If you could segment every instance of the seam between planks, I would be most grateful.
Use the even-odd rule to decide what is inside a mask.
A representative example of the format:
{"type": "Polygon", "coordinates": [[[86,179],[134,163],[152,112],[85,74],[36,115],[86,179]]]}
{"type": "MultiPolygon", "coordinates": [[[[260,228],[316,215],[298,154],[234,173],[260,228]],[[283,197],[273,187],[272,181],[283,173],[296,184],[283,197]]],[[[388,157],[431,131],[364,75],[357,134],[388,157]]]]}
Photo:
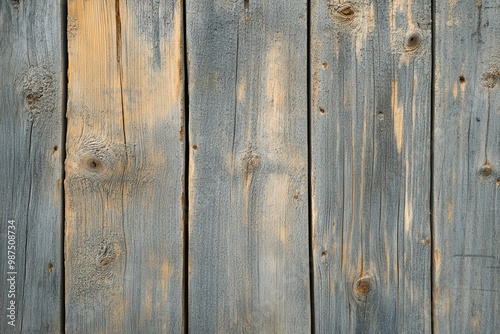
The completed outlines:
{"type": "Polygon", "coordinates": [[[62,105],[61,120],[62,131],[61,140],[61,161],[62,165],[61,172],[61,195],[61,240],[60,244],[61,250],[61,255],[60,264],[61,262],[60,305],[61,313],[60,317],[61,329],[62,333],[65,333],[65,327],[66,321],[65,317],[66,313],[65,276],[66,272],[65,263],[65,230],[66,219],[65,214],[66,210],[65,193],[65,171],[66,149],[67,121],[68,87],[68,44],[67,25],[68,9],[67,0],[62,0],[60,5],[61,7],[61,49],[62,69],[61,73],[62,87],[62,96],[61,101],[62,105]]]}
{"type": "Polygon", "coordinates": [[[184,224],[183,229],[183,277],[182,282],[183,294],[183,300],[182,304],[183,310],[183,316],[184,332],[185,334],[189,333],[189,319],[188,315],[189,307],[189,296],[188,292],[189,280],[189,272],[188,268],[189,264],[189,179],[189,162],[190,158],[189,153],[189,103],[187,53],[187,19],[186,0],[182,0],[183,40],[183,55],[184,95],[184,150],[184,177],[183,175],[184,189],[183,204],[184,208],[183,213],[183,220],[184,224]]]}
{"type": "Polygon", "coordinates": [[[312,102],[311,87],[311,0],[307,0],[307,39],[306,44],[307,54],[306,58],[307,64],[307,148],[308,170],[307,174],[308,176],[308,230],[309,234],[308,238],[309,244],[309,265],[310,301],[311,323],[311,333],[315,334],[315,311],[314,302],[315,298],[314,289],[314,262],[313,251],[312,202],[312,187],[311,170],[312,164],[311,139],[311,106],[312,102]]]}
{"type": "Polygon", "coordinates": [[[434,279],[435,275],[434,252],[434,241],[435,237],[434,230],[434,195],[433,197],[434,189],[434,123],[435,101],[435,25],[436,27],[435,18],[435,11],[436,5],[435,0],[431,0],[431,73],[430,114],[430,125],[429,134],[430,138],[429,142],[430,158],[430,167],[429,172],[430,176],[429,192],[430,190],[429,199],[429,218],[431,242],[430,243],[430,257],[429,261],[430,265],[430,290],[431,333],[435,333],[434,326],[434,279]]]}

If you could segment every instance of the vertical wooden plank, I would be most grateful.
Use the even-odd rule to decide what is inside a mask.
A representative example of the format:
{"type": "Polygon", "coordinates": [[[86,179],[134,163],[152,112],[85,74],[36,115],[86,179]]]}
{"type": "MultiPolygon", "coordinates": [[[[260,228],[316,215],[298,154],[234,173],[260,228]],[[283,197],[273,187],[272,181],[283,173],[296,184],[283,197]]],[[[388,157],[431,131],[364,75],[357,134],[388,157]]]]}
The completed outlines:
{"type": "Polygon", "coordinates": [[[304,0],[258,1],[190,0],[186,4],[189,98],[189,139],[190,143],[189,188],[189,331],[193,333],[307,333],[310,329],[309,276],[308,261],[307,130],[307,6],[304,0]]]}
{"type": "Polygon", "coordinates": [[[60,1],[0,1],[0,171],[0,188],[1,192],[0,209],[0,247],[1,251],[0,270],[0,298],[1,302],[0,333],[60,332],[61,327],[62,247],[62,181],[63,89],[62,26],[60,1]],[[8,220],[16,221],[9,225],[8,220]]]}
{"type": "Polygon", "coordinates": [[[131,333],[148,332],[179,333],[183,331],[182,295],[183,213],[184,132],[183,127],[183,70],[182,1],[164,0],[154,2],[109,0],[70,0],[68,9],[69,63],[69,88],[66,177],[66,294],[66,328],[68,332],[111,333],[131,333]]]}
{"type": "Polygon", "coordinates": [[[429,207],[430,185],[431,35],[431,4],[429,0],[372,1],[368,0],[344,2],[325,0],[311,0],[311,155],[312,209],[313,239],[315,327],[318,333],[346,333],[353,332],[410,333],[431,332],[430,273],[430,230],[429,207]]]}
{"type": "Polygon", "coordinates": [[[436,1],[435,88],[434,167],[434,269],[434,322],[437,333],[496,333],[500,325],[500,248],[499,244],[500,202],[500,46],[500,7],[497,0],[467,1],[436,1]]]}

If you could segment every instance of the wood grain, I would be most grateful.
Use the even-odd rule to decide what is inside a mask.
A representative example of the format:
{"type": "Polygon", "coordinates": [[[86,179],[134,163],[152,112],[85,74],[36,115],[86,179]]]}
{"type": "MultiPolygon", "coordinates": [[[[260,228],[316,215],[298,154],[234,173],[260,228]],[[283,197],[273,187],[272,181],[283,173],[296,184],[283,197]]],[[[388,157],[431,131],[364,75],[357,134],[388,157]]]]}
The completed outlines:
{"type": "Polygon", "coordinates": [[[500,217],[500,48],[499,40],[500,34],[500,8],[497,1],[485,1],[465,0],[436,2],[435,71],[434,174],[434,248],[433,252],[434,280],[433,300],[434,304],[434,324],[437,333],[495,333],[500,326],[500,245],[498,241],[500,217]]]}
{"type": "Polygon", "coordinates": [[[100,1],[70,0],[68,6],[69,84],[66,177],[66,328],[67,332],[104,333],[129,333],[150,332],[179,333],[183,331],[182,283],[183,263],[183,224],[184,122],[182,2],[171,0],[149,2],[112,0],[100,1]]]}
{"type": "Polygon", "coordinates": [[[402,333],[431,332],[431,287],[429,198],[430,194],[431,68],[431,4],[429,0],[353,1],[346,3],[323,0],[311,0],[311,130],[312,242],[314,269],[314,284],[315,328],[317,333],[402,333]]]}
{"type": "Polygon", "coordinates": [[[189,136],[190,140],[189,189],[189,333],[308,333],[311,327],[308,258],[307,105],[307,1],[259,1],[189,0],[186,5],[189,99],[189,136]]]}
{"type": "Polygon", "coordinates": [[[0,204],[0,244],[1,254],[0,267],[1,333],[59,332],[61,328],[62,259],[62,201],[63,197],[62,188],[63,166],[62,162],[63,114],[63,58],[61,1],[0,1],[0,182],[1,197],[0,204]],[[8,249],[15,252],[15,270],[9,270],[7,260],[8,220],[15,220],[15,249],[8,249]],[[15,300],[15,327],[8,324],[8,302],[15,300]],[[15,271],[15,296],[10,296],[12,292],[8,280],[8,272],[15,271]]]}

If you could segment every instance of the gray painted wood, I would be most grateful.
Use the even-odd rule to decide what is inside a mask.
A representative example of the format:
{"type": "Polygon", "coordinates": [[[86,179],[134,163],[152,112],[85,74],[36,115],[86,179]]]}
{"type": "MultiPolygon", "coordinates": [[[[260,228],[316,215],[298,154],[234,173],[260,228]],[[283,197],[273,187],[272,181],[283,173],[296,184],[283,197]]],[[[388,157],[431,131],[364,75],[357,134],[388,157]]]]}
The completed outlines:
{"type": "Polygon", "coordinates": [[[0,333],[55,333],[61,331],[62,253],[62,186],[63,88],[63,77],[61,1],[0,1],[0,189],[2,197],[0,201],[0,298],[1,304],[0,333]],[[7,248],[8,232],[8,220],[15,220],[15,250],[15,270],[9,269],[7,248]],[[7,308],[11,300],[15,300],[15,327],[8,325],[7,308]],[[16,271],[15,279],[15,296],[8,297],[10,286],[7,272],[16,271]]]}
{"type": "Polygon", "coordinates": [[[69,81],[66,177],[66,232],[65,245],[66,267],[66,330],[71,333],[183,333],[183,191],[184,157],[183,26],[182,2],[171,0],[149,2],[112,0],[100,1],[70,0],[68,6],[69,81]]]}
{"type": "Polygon", "coordinates": [[[468,0],[455,2],[451,1],[436,2],[435,91],[434,156],[434,257],[434,322],[437,333],[495,333],[500,326],[500,245],[498,240],[500,235],[500,87],[500,7],[498,1],[486,0],[481,1],[468,0]]]}
{"type": "Polygon", "coordinates": [[[312,236],[313,240],[315,328],[317,333],[427,333],[431,331],[430,199],[431,63],[431,8],[429,0],[389,1],[357,1],[341,4],[336,1],[311,0],[311,134],[312,236]]]}
{"type": "Polygon", "coordinates": [[[189,284],[189,333],[308,333],[311,328],[308,253],[307,110],[307,6],[304,0],[256,1],[188,0],[186,13],[189,86],[189,284]]]}

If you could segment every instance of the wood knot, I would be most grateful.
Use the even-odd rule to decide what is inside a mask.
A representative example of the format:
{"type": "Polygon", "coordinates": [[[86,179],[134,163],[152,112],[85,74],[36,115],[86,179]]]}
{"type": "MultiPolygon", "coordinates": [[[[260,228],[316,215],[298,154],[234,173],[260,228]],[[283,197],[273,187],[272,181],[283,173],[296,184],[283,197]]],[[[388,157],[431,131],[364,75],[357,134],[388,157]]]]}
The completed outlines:
{"type": "Polygon", "coordinates": [[[116,243],[112,244],[110,244],[104,243],[106,244],[101,244],[98,254],[97,260],[98,266],[102,267],[106,267],[112,263],[115,259],[118,253],[116,249],[117,248],[117,244],[116,243]]]}
{"type": "Polygon", "coordinates": [[[352,20],[355,14],[355,12],[351,4],[347,3],[343,3],[345,4],[336,5],[335,10],[339,15],[345,19],[352,20]]]}
{"type": "Polygon", "coordinates": [[[405,40],[405,47],[406,51],[413,51],[420,47],[422,43],[423,37],[420,31],[418,30],[414,30],[410,32],[409,32],[405,40]]]}
{"type": "Polygon", "coordinates": [[[248,160],[247,167],[247,171],[249,170],[253,170],[257,168],[260,164],[261,160],[260,156],[256,155],[252,155],[248,160]]]}
{"type": "Polygon", "coordinates": [[[109,178],[116,174],[119,175],[124,162],[119,160],[115,151],[102,140],[98,138],[86,138],[75,154],[80,175],[90,180],[97,180],[97,181],[109,178]]]}
{"type": "Polygon", "coordinates": [[[79,164],[80,174],[87,179],[92,181],[100,181],[111,178],[115,172],[116,166],[116,162],[108,157],[105,157],[101,155],[94,154],[94,152],[87,152],[83,154],[82,153],[79,164]]]}
{"type": "Polygon", "coordinates": [[[377,118],[379,121],[383,121],[385,117],[384,112],[380,111],[377,113],[377,118]]]}
{"type": "Polygon", "coordinates": [[[54,70],[51,65],[44,65],[40,66],[30,66],[17,83],[20,87],[22,96],[26,103],[28,118],[30,121],[34,121],[41,116],[45,117],[49,117],[55,109],[57,93],[56,90],[57,85],[55,83],[54,74],[53,76],[54,70]]]}
{"type": "Polygon", "coordinates": [[[369,276],[364,276],[355,281],[353,289],[354,294],[359,297],[365,297],[372,291],[373,287],[373,279],[369,276]]]}
{"type": "Polygon", "coordinates": [[[239,154],[241,154],[238,159],[239,161],[240,167],[244,172],[248,174],[257,169],[261,165],[261,161],[262,159],[254,147],[249,147],[244,151],[239,154]]]}
{"type": "Polygon", "coordinates": [[[480,171],[480,175],[484,177],[489,177],[492,173],[492,167],[490,163],[488,162],[487,162],[481,167],[480,171]]]}
{"type": "Polygon", "coordinates": [[[31,92],[26,96],[26,100],[28,104],[29,109],[31,110],[36,109],[36,105],[40,100],[43,96],[44,95],[40,92],[31,92]]]}
{"type": "Polygon", "coordinates": [[[426,237],[426,238],[422,240],[422,243],[426,246],[430,245],[431,243],[431,237],[430,236],[426,237]]]}
{"type": "Polygon", "coordinates": [[[489,88],[494,88],[498,83],[500,75],[500,70],[499,70],[496,68],[492,68],[487,71],[487,72],[483,74],[483,77],[484,85],[489,88]]]}
{"type": "Polygon", "coordinates": [[[69,280],[70,284],[68,284],[70,291],[77,300],[90,300],[94,301],[101,296],[101,292],[114,287],[124,265],[122,254],[121,242],[111,235],[105,236],[101,235],[102,232],[91,235],[86,239],[78,238],[77,243],[73,243],[66,255],[66,260],[77,264],[68,268],[69,280]]]}
{"type": "Polygon", "coordinates": [[[98,172],[103,169],[102,162],[96,157],[86,157],[83,162],[83,165],[85,165],[88,171],[93,172],[98,172]]]}
{"type": "Polygon", "coordinates": [[[256,171],[260,168],[262,161],[261,156],[257,153],[255,148],[251,147],[246,150],[239,154],[242,154],[238,158],[238,167],[243,174],[246,187],[250,184],[255,171],[256,171]]]}

